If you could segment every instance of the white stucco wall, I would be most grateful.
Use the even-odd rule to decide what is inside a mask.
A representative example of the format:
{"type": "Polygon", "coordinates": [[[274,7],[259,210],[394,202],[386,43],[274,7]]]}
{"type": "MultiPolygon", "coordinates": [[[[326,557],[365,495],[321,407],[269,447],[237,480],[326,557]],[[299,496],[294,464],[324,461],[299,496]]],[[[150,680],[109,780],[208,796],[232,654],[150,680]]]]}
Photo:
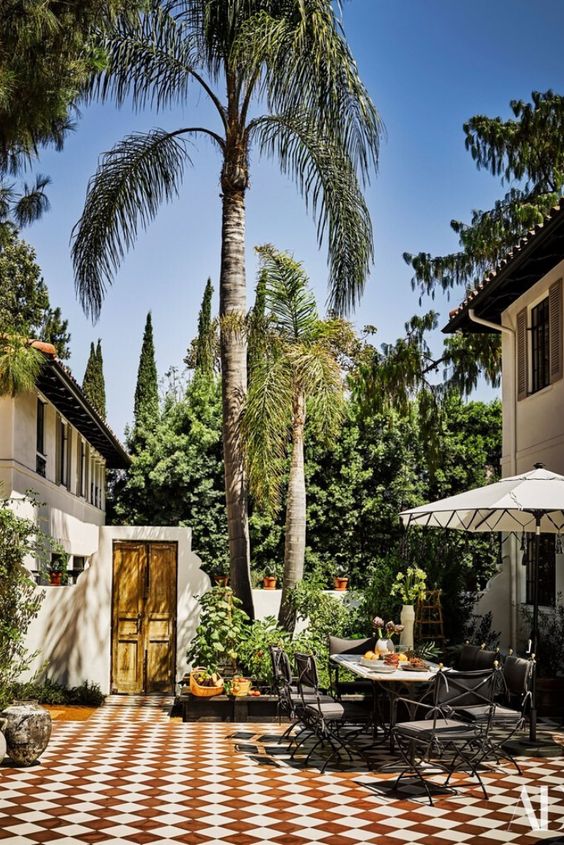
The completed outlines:
{"type": "MultiPolygon", "coordinates": [[[[503,418],[502,453],[502,477],[532,470],[536,462],[542,462],[551,470],[564,474],[564,379],[559,380],[541,390],[518,401],[516,377],[516,346],[515,335],[502,333],[502,396],[503,418]]],[[[526,600],[526,568],[521,565],[521,553],[516,538],[507,538],[504,542],[503,564],[498,575],[492,579],[476,607],[476,613],[493,612],[493,629],[502,630],[502,644],[517,647],[523,644],[521,617],[521,606],[526,600]]],[[[515,332],[517,325],[517,314],[525,308],[531,308],[548,295],[549,287],[564,276],[564,260],[549,272],[502,313],[502,325],[515,332]]],[[[564,556],[556,556],[556,591],[564,593],[564,556]]]]}
{"type": "Polygon", "coordinates": [[[196,596],[206,591],[210,585],[209,577],[200,569],[200,560],[191,550],[191,532],[189,528],[159,527],[107,526],[100,528],[98,552],[92,557],[90,567],[79,577],[76,585],[60,587],[44,587],[45,597],[38,619],[34,620],[28,632],[27,645],[31,651],[40,650],[28,675],[40,669],[45,662],[48,676],[73,687],[87,680],[98,683],[104,693],[110,692],[111,654],[111,602],[112,598],[113,542],[121,540],[156,542],[161,541],[176,542],[178,547],[177,614],[177,678],[186,670],[185,654],[196,629],[198,617],[196,596]]]}

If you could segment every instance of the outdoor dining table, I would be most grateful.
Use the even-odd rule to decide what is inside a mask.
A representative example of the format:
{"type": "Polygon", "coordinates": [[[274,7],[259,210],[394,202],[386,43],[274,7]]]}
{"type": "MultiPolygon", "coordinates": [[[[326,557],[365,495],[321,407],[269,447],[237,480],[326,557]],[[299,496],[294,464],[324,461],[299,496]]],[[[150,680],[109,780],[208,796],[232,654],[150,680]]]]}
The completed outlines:
{"type": "MultiPolygon", "coordinates": [[[[429,667],[428,671],[411,670],[398,668],[392,672],[379,672],[376,667],[369,667],[360,663],[361,655],[341,654],[332,654],[329,659],[335,664],[363,679],[371,681],[377,689],[384,692],[388,697],[390,705],[390,723],[389,728],[390,746],[393,751],[393,739],[391,731],[393,726],[395,711],[395,702],[400,697],[409,699],[415,702],[420,696],[419,684],[430,684],[439,668],[437,664],[426,662],[429,667]]],[[[375,726],[377,721],[377,710],[376,695],[374,694],[375,726]]]]}

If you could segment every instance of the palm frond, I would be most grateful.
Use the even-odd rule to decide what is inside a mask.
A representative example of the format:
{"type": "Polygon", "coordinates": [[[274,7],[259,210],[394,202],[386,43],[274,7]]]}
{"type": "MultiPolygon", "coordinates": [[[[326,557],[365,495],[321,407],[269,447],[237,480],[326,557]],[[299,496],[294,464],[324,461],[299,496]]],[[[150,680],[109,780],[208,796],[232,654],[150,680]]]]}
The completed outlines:
{"type": "Polygon", "coordinates": [[[2,335],[0,342],[0,396],[8,395],[14,396],[20,393],[32,392],[35,388],[35,383],[44,362],[43,354],[28,343],[27,338],[16,335],[2,335]]]}
{"type": "Polygon", "coordinates": [[[287,253],[276,250],[272,245],[265,245],[257,248],[264,274],[264,307],[269,310],[274,330],[284,336],[295,340],[304,339],[314,331],[319,321],[314,294],[308,289],[308,278],[301,263],[287,253]]]}
{"type": "Polygon", "coordinates": [[[317,135],[316,126],[310,123],[306,111],[296,111],[292,114],[263,117],[250,124],[250,136],[255,138],[262,153],[278,159],[282,172],[291,176],[295,181],[317,223],[318,240],[321,245],[327,234],[330,278],[329,306],[338,314],[348,313],[360,299],[373,257],[372,227],[369,212],[353,167],[344,150],[334,140],[317,135]]]}
{"type": "Polygon", "coordinates": [[[257,2],[255,13],[249,16],[233,44],[233,54],[242,70],[251,78],[260,77],[259,93],[265,95],[270,112],[284,114],[301,109],[315,116],[319,135],[335,137],[364,182],[369,181],[371,173],[377,168],[380,138],[383,128],[379,115],[359,77],[357,66],[348,46],[331,0],[287,0],[287,2],[257,2]]]}
{"type": "Polygon", "coordinates": [[[45,189],[51,181],[48,176],[37,175],[34,185],[24,184],[24,191],[22,195],[17,198],[13,205],[12,213],[18,227],[24,227],[37,220],[41,217],[43,213],[49,210],[50,204],[45,189]]]}
{"type": "Polygon", "coordinates": [[[178,137],[180,131],[169,133],[156,128],[147,134],[137,133],[129,135],[103,156],[96,173],[89,183],[83,214],[73,230],[72,256],[75,275],[75,286],[84,311],[96,318],[99,314],[104,293],[125,254],[133,245],[140,225],[144,230],[155,216],[161,203],[177,196],[185,164],[190,161],[184,141],[178,137]]]}
{"type": "Polygon", "coordinates": [[[183,23],[174,13],[174,4],[151,0],[149,7],[143,15],[122,14],[102,36],[100,45],[106,56],[105,66],[93,80],[89,96],[104,99],[111,97],[121,106],[130,96],[136,108],[152,107],[157,110],[186,101],[191,85],[195,81],[204,89],[224,119],[224,111],[218,99],[198,71],[202,65],[201,47],[197,31],[183,23]]]}
{"type": "Polygon", "coordinates": [[[287,359],[283,356],[275,357],[267,356],[255,360],[250,376],[250,384],[241,425],[241,431],[245,447],[246,461],[250,491],[258,503],[268,510],[276,510],[280,504],[280,491],[283,478],[293,393],[292,372],[287,359]]]}
{"type": "Polygon", "coordinates": [[[308,399],[308,413],[324,436],[328,438],[337,433],[345,408],[342,375],[334,351],[324,339],[311,344],[297,346],[288,351],[292,366],[295,382],[308,399]]]}

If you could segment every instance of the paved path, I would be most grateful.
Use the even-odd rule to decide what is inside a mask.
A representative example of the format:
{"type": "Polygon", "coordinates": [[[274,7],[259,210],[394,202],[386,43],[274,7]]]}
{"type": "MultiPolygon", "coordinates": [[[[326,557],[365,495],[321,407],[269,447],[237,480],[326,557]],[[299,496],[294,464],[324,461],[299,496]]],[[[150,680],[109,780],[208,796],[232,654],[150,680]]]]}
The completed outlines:
{"type": "Polygon", "coordinates": [[[238,845],[266,842],[300,845],[319,842],[331,845],[349,845],[353,842],[404,843],[419,842],[423,845],[515,843],[533,843],[564,830],[564,759],[525,762],[525,778],[518,777],[512,768],[486,775],[491,800],[485,801],[477,789],[462,789],[457,797],[442,796],[433,808],[413,800],[397,800],[371,791],[366,785],[386,786],[386,779],[363,770],[329,772],[322,776],[313,768],[293,768],[272,741],[279,725],[186,724],[169,718],[170,698],[113,697],[87,722],[54,722],[52,741],[40,764],[27,770],[0,766],[0,845],[100,843],[104,845],[230,843],[238,845]],[[548,804],[548,832],[533,832],[520,796],[524,785],[539,818],[539,788],[544,786],[548,804]]]}

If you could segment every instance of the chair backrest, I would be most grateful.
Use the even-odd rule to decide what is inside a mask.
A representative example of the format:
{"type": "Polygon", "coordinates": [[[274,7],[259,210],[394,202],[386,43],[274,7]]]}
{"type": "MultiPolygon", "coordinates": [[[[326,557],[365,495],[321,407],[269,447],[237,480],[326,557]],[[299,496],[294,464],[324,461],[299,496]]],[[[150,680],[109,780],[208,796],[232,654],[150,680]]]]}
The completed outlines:
{"type": "Polygon", "coordinates": [[[500,660],[500,656],[499,651],[487,650],[483,648],[469,643],[465,643],[460,651],[457,661],[457,669],[461,671],[469,671],[493,668],[494,662],[500,660]]]}
{"type": "Polygon", "coordinates": [[[520,658],[509,654],[505,659],[503,666],[503,676],[508,693],[512,696],[526,696],[529,691],[530,682],[533,666],[533,661],[528,659],[520,658]]]}
{"type": "Polygon", "coordinates": [[[291,685],[292,678],[291,665],[287,653],[280,647],[271,645],[269,648],[273,678],[273,684],[275,689],[279,691],[291,685]]]}
{"type": "Polygon", "coordinates": [[[375,635],[364,639],[351,639],[341,638],[329,635],[328,640],[329,654],[338,654],[361,655],[370,650],[374,650],[377,639],[375,635]]]}
{"type": "Polygon", "coordinates": [[[446,683],[437,689],[437,697],[435,704],[443,709],[452,709],[480,705],[493,706],[493,702],[503,683],[500,677],[499,667],[494,668],[470,671],[445,670],[444,675],[446,683]]]}
{"type": "Polygon", "coordinates": [[[319,685],[317,666],[313,655],[301,653],[296,653],[295,656],[297,672],[298,686],[298,690],[300,694],[311,693],[312,689],[317,694],[319,685]]]}

